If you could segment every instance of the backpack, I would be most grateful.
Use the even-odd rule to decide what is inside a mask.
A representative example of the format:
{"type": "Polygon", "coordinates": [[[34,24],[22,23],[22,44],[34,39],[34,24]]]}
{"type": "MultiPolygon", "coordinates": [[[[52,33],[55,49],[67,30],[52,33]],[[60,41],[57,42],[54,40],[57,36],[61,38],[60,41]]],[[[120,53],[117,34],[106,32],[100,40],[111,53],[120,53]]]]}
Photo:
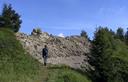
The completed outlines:
{"type": "Polygon", "coordinates": [[[48,50],[49,49],[45,48],[43,50],[43,56],[47,56],[48,54],[48,50]]]}

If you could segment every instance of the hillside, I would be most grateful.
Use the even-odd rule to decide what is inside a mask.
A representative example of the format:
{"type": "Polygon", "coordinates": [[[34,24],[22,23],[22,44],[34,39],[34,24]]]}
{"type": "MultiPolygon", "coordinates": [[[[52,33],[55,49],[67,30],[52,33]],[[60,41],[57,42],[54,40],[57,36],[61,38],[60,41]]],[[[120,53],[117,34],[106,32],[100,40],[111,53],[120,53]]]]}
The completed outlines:
{"type": "Polygon", "coordinates": [[[91,82],[86,76],[64,65],[48,65],[47,67],[43,67],[43,65],[42,65],[25,51],[20,43],[16,38],[14,34],[14,33],[9,30],[5,29],[0,29],[0,82],[91,82]]]}
{"type": "Polygon", "coordinates": [[[49,50],[49,54],[48,63],[55,64],[65,64],[73,68],[80,69],[88,69],[89,64],[88,64],[87,60],[88,60],[87,56],[90,51],[89,48],[90,50],[90,43],[86,38],[79,36],[73,36],[62,38],[63,37],[54,36],[45,32],[41,32],[40,34],[35,33],[37,32],[33,32],[31,33],[33,34],[29,35],[22,33],[16,33],[17,38],[22,44],[25,50],[31,55],[42,63],[43,63],[43,60],[41,55],[43,54],[41,53],[44,46],[45,45],[47,45],[49,50]]]}
{"type": "Polygon", "coordinates": [[[14,33],[9,30],[0,28],[0,82],[39,82],[39,79],[41,79],[40,74],[41,76],[41,67],[39,62],[34,59],[29,55],[26,53],[25,52],[23,48],[22,47],[22,46],[18,40],[16,40],[16,38],[14,34],[14,33]]]}
{"type": "Polygon", "coordinates": [[[92,82],[85,74],[81,74],[81,73],[75,70],[73,70],[66,66],[62,65],[49,65],[48,67],[44,67],[43,70],[45,70],[43,74],[43,81],[41,82],[92,82]]]}

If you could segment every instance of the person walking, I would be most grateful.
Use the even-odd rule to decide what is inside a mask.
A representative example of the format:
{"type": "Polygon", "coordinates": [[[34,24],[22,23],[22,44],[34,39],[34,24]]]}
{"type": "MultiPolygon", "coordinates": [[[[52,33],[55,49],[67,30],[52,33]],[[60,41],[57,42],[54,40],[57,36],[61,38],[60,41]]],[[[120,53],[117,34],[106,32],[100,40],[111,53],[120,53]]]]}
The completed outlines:
{"type": "Polygon", "coordinates": [[[42,51],[42,55],[44,60],[44,66],[48,65],[47,64],[48,52],[48,50],[47,45],[45,45],[42,51]]]}

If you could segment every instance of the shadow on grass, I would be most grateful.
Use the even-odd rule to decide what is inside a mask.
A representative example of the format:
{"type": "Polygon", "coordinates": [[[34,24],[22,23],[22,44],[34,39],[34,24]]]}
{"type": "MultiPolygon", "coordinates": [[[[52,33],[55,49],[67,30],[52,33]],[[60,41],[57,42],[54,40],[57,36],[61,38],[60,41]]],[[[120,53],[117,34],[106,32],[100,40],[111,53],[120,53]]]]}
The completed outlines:
{"type": "Polygon", "coordinates": [[[91,75],[94,74],[90,71],[89,70],[83,71],[79,69],[77,69],[71,68],[71,70],[75,71],[83,75],[84,76],[85,76],[93,82],[94,82],[93,76],[91,75]]]}
{"type": "Polygon", "coordinates": [[[83,71],[79,69],[75,69],[65,65],[61,65],[57,66],[59,65],[53,65],[55,66],[50,66],[47,68],[51,70],[54,69],[67,69],[75,71],[83,75],[84,76],[86,76],[88,78],[92,78],[92,76],[90,72],[88,71],[83,71]]]}
{"type": "Polygon", "coordinates": [[[92,71],[87,70],[89,71],[85,70],[87,71],[81,71],[83,70],[71,68],[71,70],[73,70],[83,75],[84,76],[86,76],[89,80],[90,78],[92,82],[95,82],[92,74],[93,74],[92,71]]]}
{"type": "Polygon", "coordinates": [[[65,69],[62,67],[48,67],[48,69],[65,69]]]}
{"type": "Polygon", "coordinates": [[[54,65],[48,64],[50,65],[46,68],[51,69],[66,69],[71,67],[61,64],[63,65],[54,65]]]}

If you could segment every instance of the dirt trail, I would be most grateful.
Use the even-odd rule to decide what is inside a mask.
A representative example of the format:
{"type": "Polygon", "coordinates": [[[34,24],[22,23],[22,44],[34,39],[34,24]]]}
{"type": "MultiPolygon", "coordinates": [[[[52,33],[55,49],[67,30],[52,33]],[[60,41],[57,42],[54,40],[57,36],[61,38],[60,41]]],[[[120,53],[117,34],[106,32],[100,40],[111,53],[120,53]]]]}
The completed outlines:
{"type": "Polygon", "coordinates": [[[49,70],[47,68],[48,66],[44,67],[43,66],[43,71],[44,69],[42,76],[42,82],[47,82],[49,74],[49,70]]]}

